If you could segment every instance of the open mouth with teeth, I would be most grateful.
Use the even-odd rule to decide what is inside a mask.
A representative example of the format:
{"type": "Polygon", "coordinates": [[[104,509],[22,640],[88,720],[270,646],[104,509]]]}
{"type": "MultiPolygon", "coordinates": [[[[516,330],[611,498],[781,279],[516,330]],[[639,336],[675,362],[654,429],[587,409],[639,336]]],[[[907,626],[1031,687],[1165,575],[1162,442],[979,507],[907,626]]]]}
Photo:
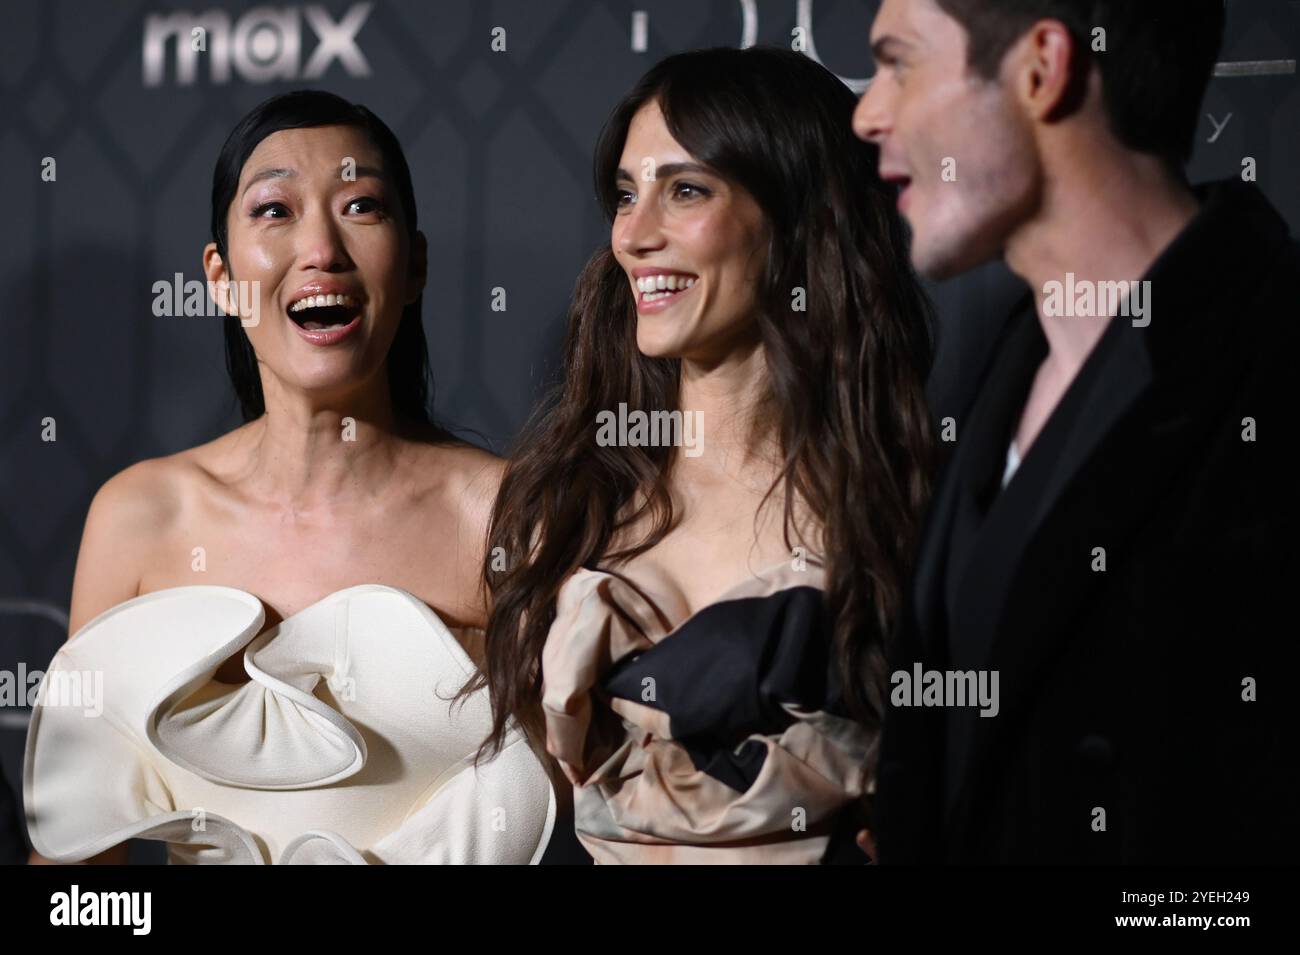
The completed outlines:
{"type": "Polygon", "coordinates": [[[293,303],[288,309],[289,317],[304,330],[320,330],[350,324],[360,311],[360,306],[351,296],[344,294],[330,294],[326,295],[310,295],[293,303]]]}
{"type": "Polygon", "coordinates": [[[635,282],[642,302],[646,304],[657,301],[666,300],[685,291],[694,285],[697,280],[697,276],[686,274],[659,274],[636,278],[635,282]]]}

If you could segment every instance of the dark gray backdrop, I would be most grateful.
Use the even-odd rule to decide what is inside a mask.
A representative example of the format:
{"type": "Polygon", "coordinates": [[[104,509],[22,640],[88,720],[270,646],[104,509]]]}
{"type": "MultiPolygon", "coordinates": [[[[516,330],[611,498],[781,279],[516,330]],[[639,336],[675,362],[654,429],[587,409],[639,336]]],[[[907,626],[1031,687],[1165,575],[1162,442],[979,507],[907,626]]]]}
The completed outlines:
{"type": "MultiPolygon", "coordinates": [[[[129,464],[208,440],[239,423],[224,371],[219,324],[211,318],[154,318],[152,284],[178,273],[200,280],[200,250],[207,239],[211,169],[222,140],[243,113],[270,94],[303,86],[323,87],[370,106],[395,130],[407,151],[431,258],[425,320],[442,419],[477,432],[496,450],[505,451],[554,366],[568,294],[584,259],[609,236],[590,192],[590,157],[597,131],[613,103],[657,58],[686,48],[754,42],[788,45],[802,7],[817,58],[848,80],[872,73],[867,37],[877,0],[581,0],[377,0],[370,4],[331,0],[319,4],[271,3],[278,28],[246,15],[256,4],[223,0],[202,3],[6,0],[0,22],[0,170],[6,209],[0,270],[0,502],[0,669],[42,668],[62,638],[78,541],[90,497],[108,477],[129,464]],[[331,58],[320,77],[306,76],[319,43],[311,17],[355,25],[355,53],[331,58]],[[148,40],[150,22],[182,30],[206,22],[210,49],[184,77],[173,37],[163,46],[148,40]],[[225,15],[232,41],[224,59],[217,55],[214,26],[225,15]],[[490,310],[491,288],[507,289],[507,311],[490,310]],[[57,181],[40,180],[45,156],[57,161],[57,181]],[[57,442],[41,441],[43,418],[57,422],[57,442]],[[506,52],[491,50],[495,27],[505,29],[506,52]],[[633,48],[643,22],[644,50],[633,48]]],[[[1243,156],[1257,159],[1259,184],[1300,231],[1300,100],[1294,62],[1300,43],[1300,1],[1230,0],[1225,63],[1206,100],[1193,180],[1239,175],[1243,156]]],[[[941,318],[941,351],[931,391],[942,416],[1018,285],[1000,268],[992,267],[934,290],[941,318]]],[[[16,785],[25,710],[0,706],[0,766],[16,785]]]]}

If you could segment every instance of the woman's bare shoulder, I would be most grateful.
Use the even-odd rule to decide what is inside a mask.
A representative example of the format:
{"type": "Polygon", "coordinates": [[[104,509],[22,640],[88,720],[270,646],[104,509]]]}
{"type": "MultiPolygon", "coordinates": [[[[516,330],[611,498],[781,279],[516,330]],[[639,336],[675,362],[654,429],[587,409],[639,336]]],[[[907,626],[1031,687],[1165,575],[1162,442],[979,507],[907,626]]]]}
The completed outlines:
{"type": "Polygon", "coordinates": [[[499,488],[507,462],[490,451],[464,443],[427,443],[419,446],[415,458],[420,484],[427,492],[431,492],[446,505],[467,516],[479,518],[485,523],[499,488]]]}
{"type": "Polygon", "coordinates": [[[448,449],[451,453],[448,457],[450,473],[462,491],[473,492],[494,498],[501,481],[506,465],[506,460],[489,451],[469,445],[462,445],[457,447],[448,449]]]}
{"type": "Polygon", "coordinates": [[[139,533],[155,530],[166,524],[179,505],[181,476],[186,467],[177,459],[178,455],[143,460],[126,467],[105,481],[92,500],[88,523],[95,522],[118,526],[135,528],[139,533]]]}
{"type": "Polygon", "coordinates": [[[184,523],[198,489],[213,476],[212,465],[219,455],[218,440],[168,455],[140,460],[109,477],[93,495],[85,522],[75,570],[70,611],[70,633],[76,633],[80,625],[106,609],[137,595],[144,580],[176,527],[184,523]]]}
{"type": "Polygon", "coordinates": [[[144,459],[125,468],[107,480],[95,496],[104,505],[101,510],[111,512],[110,516],[125,517],[144,522],[149,529],[163,530],[183,509],[192,492],[220,473],[223,453],[234,439],[237,432],[229,432],[209,442],[167,455],[144,459]]]}

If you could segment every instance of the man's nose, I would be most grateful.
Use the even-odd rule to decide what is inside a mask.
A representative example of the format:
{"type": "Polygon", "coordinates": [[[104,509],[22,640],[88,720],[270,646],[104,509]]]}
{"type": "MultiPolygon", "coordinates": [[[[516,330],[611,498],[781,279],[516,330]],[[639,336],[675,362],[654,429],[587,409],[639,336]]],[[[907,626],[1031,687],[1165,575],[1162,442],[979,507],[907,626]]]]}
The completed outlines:
{"type": "Polygon", "coordinates": [[[887,110],[886,98],[882,82],[872,81],[861,97],[852,117],[852,127],[855,135],[862,140],[879,145],[888,134],[891,127],[887,110]]]}

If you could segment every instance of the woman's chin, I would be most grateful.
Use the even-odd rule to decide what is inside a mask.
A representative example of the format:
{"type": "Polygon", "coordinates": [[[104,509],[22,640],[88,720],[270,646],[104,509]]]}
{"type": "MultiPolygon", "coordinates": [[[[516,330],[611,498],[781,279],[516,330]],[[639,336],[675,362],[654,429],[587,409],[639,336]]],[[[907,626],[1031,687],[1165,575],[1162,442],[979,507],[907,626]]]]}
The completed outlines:
{"type": "Polygon", "coordinates": [[[638,324],[637,347],[642,355],[649,358],[659,358],[666,359],[682,357],[685,350],[684,343],[676,336],[656,334],[645,328],[644,324],[638,324]]]}
{"type": "Polygon", "coordinates": [[[326,361],[316,363],[315,367],[299,367],[279,377],[289,389],[315,399],[326,399],[344,396],[362,388],[367,377],[351,362],[336,361],[332,358],[326,361]]]}

